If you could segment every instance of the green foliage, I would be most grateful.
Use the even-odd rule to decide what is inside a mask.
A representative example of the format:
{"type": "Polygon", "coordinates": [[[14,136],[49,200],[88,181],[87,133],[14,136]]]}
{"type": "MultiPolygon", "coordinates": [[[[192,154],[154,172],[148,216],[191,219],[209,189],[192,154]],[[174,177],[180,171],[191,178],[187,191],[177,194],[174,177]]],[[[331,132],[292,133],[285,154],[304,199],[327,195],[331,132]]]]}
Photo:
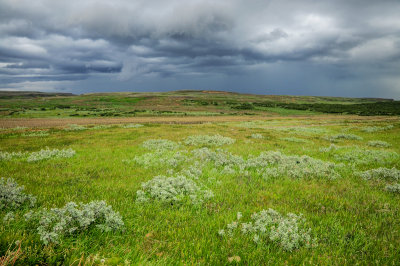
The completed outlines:
{"type": "Polygon", "coordinates": [[[176,143],[176,142],[164,139],[150,139],[143,142],[142,146],[147,149],[149,150],[156,151],[166,151],[175,150],[179,148],[179,144],[176,143]]]}
{"type": "Polygon", "coordinates": [[[262,134],[256,133],[254,134],[253,135],[252,133],[251,138],[258,139],[263,139],[264,138],[262,134]]]}
{"type": "Polygon", "coordinates": [[[194,181],[183,176],[170,177],[162,176],[157,176],[152,179],[141,184],[142,189],[137,191],[136,202],[158,201],[172,205],[174,205],[187,202],[188,203],[196,205],[202,204],[203,202],[208,200],[213,197],[213,193],[210,190],[203,188],[194,181]]]}
{"type": "Polygon", "coordinates": [[[178,166],[187,160],[187,158],[184,152],[179,151],[157,150],[157,151],[135,156],[132,160],[124,160],[124,162],[129,163],[135,163],[142,166],[146,168],[155,167],[159,167],[168,166],[174,168],[178,166]]]}
{"type": "Polygon", "coordinates": [[[101,232],[105,232],[118,231],[124,229],[124,223],[118,212],[113,211],[111,206],[107,205],[105,201],[93,201],[86,204],[79,203],[79,205],[73,202],[68,203],[62,208],[54,208],[49,210],[43,209],[33,213],[28,213],[25,217],[32,225],[36,227],[41,241],[46,245],[52,243],[59,243],[61,237],[73,235],[93,229],[97,229],[101,232]]]}
{"type": "MultiPolygon", "coordinates": [[[[393,265],[399,261],[400,208],[398,191],[399,147],[399,128],[392,118],[371,118],[367,120],[348,116],[325,117],[290,118],[268,117],[261,121],[224,123],[182,124],[152,124],[128,130],[118,126],[102,127],[92,130],[67,132],[58,128],[50,129],[51,134],[44,138],[23,137],[22,133],[9,129],[1,130],[0,148],[8,159],[0,161],[0,171],[3,175],[15,178],[37,197],[40,208],[31,208],[28,200],[16,209],[0,210],[0,256],[21,245],[21,253],[16,265],[98,265],[198,264],[224,265],[234,261],[248,265],[293,265],[370,264],[393,265]],[[103,199],[119,212],[126,226],[106,233],[98,225],[104,225],[104,220],[86,217],[81,203],[72,208],[63,205],[68,202],[89,202],[96,199],[103,199]],[[38,163],[27,163],[26,158],[32,153],[47,148],[62,150],[70,147],[79,152],[79,158],[42,160],[38,163]],[[218,135],[237,140],[229,146],[185,145],[186,136],[218,135]],[[358,135],[366,140],[344,139],[341,144],[331,145],[323,139],[323,135],[335,135],[343,132],[358,135]],[[368,141],[375,139],[391,143],[390,149],[372,148],[366,149],[368,141]],[[370,132],[359,130],[367,126],[385,127],[389,122],[395,126],[389,130],[370,132]],[[381,167],[389,170],[370,171],[375,177],[366,181],[356,173],[381,167]],[[313,145],[284,142],[282,138],[304,138],[313,145]],[[269,208],[280,212],[273,223],[265,223],[265,235],[261,226],[267,218],[275,217],[269,208]],[[148,147],[141,146],[145,140],[169,140],[153,143],[148,147]],[[267,138],[255,139],[249,138],[255,132],[267,138]],[[86,227],[80,227],[79,221],[94,221],[86,227]],[[60,216],[51,211],[52,206],[66,215],[60,216]],[[138,191],[144,195],[145,202],[140,202],[138,191]],[[46,228],[39,232],[41,218],[46,228]],[[72,218],[75,211],[81,214],[79,219],[72,218]],[[140,186],[148,182],[146,191],[140,186]],[[166,179],[184,177],[170,182],[166,179]],[[163,180],[151,179],[162,175],[163,180]],[[244,213],[234,218],[239,211],[244,213]],[[214,196],[208,199],[211,191],[214,196]]],[[[218,104],[210,107],[223,110],[225,100],[213,95],[218,104]]],[[[91,95],[85,104],[90,104],[90,99],[104,97],[91,95]]],[[[63,103],[75,111],[76,104],[63,103]]],[[[192,108],[203,108],[200,104],[192,108]]]]}
{"type": "Polygon", "coordinates": [[[15,158],[20,158],[26,156],[26,153],[20,152],[6,152],[0,151],[0,161],[6,161],[11,160],[15,158]]]}
{"type": "Polygon", "coordinates": [[[120,127],[125,128],[139,128],[144,126],[141,124],[125,124],[120,127]]]}
{"type": "Polygon", "coordinates": [[[370,146],[375,147],[381,147],[386,148],[391,146],[390,144],[384,141],[374,140],[376,141],[368,141],[368,143],[366,143],[370,146]]]}
{"type": "Polygon", "coordinates": [[[361,131],[369,133],[371,133],[383,131],[389,130],[394,128],[394,126],[392,125],[389,125],[381,127],[377,126],[367,127],[362,128],[362,130],[361,131]]]}
{"type": "Polygon", "coordinates": [[[282,138],[282,140],[290,142],[301,143],[305,143],[310,142],[304,139],[293,137],[285,137],[287,138],[282,138]]]}
{"type": "Polygon", "coordinates": [[[385,190],[392,193],[400,194],[400,183],[396,183],[394,184],[390,184],[386,185],[385,190]]]}
{"type": "MultiPolygon", "coordinates": [[[[306,227],[306,220],[300,215],[289,213],[285,216],[272,209],[268,209],[255,213],[251,216],[251,221],[246,223],[240,223],[241,213],[238,213],[237,220],[227,225],[227,235],[231,237],[236,236],[239,229],[241,234],[251,239],[258,245],[264,245],[268,246],[269,242],[275,244],[284,250],[290,252],[303,246],[308,248],[317,246],[317,240],[311,236],[311,229],[306,227]]],[[[219,231],[220,236],[225,236],[225,230],[223,229],[219,231]]]]}
{"type": "Polygon", "coordinates": [[[45,131],[36,131],[38,132],[26,133],[22,134],[22,136],[27,137],[44,137],[49,136],[49,133],[45,131]]]}
{"type": "Polygon", "coordinates": [[[21,208],[25,206],[33,207],[36,202],[36,198],[31,195],[24,193],[24,187],[19,185],[11,178],[7,179],[1,178],[0,181],[0,211],[5,210],[13,210],[21,208]]]}
{"type": "Polygon", "coordinates": [[[359,174],[361,177],[367,180],[382,180],[396,182],[396,181],[400,181],[400,170],[399,170],[395,168],[390,168],[392,169],[386,168],[380,167],[380,168],[368,170],[360,173],[359,174]]]}
{"type": "Polygon", "coordinates": [[[66,131],[79,131],[86,130],[87,128],[81,125],[74,124],[69,124],[71,125],[67,125],[69,126],[63,129],[66,131]]]}
{"type": "Polygon", "coordinates": [[[400,101],[389,101],[387,102],[361,103],[357,104],[326,104],[322,103],[310,104],[288,103],[278,103],[274,105],[277,106],[282,107],[287,109],[302,110],[309,110],[323,113],[348,114],[353,114],[366,116],[379,115],[400,115],[400,101]]]}
{"type": "Polygon", "coordinates": [[[232,144],[236,141],[235,140],[229,137],[225,137],[218,134],[214,135],[196,135],[187,137],[184,142],[187,145],[192,145],[197,146],[195,145],[208,146],[219,146],[232,144]]]}
{"type": "Polygon", "coordinates": [[[30,153],[30,154],[27,159],[28,162],[33,162],[45,160],[53,158],[70,158],[74,156],[76,152],[72,149],[71,148],[67,149],[60,149],[62,150],[56,149],[51,149],[47,148],[39,151],[30,153]]]}
{"type": "Polygon", "coordinates": [[[336,142],[338,140],[362,140],[363,138],[354,134],[350,134],[340,133],[340,134],[329,136],[324,138],[332,142],[336,142]]]}
{"type": "Polygon", "coordinates": [[[393,163],[399,160],[400,157],[398,153],[392,151],[378,150],[370,150],[362,148],[355,146],[356,147],[347,148],[343,152],[332,155],[334,159],[345,163],[352,163],[356,165],[369,165],[373,164],[382,165],[393,163]]]}

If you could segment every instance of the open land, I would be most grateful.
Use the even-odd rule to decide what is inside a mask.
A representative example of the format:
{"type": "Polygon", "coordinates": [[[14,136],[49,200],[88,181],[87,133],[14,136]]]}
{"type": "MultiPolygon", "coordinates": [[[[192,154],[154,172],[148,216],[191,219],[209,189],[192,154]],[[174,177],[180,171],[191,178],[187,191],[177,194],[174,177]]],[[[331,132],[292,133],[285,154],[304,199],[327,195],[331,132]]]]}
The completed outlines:
{"type": "Polygon", "coordinates": [[[0,262],[21,264],[115,265],[148,264],[236,264],[346,264],[395,264],[399,262],[400,228],[400,122],[396,107],[399,102],[382,99],[354,99],[346,98],[244,95],[218,92],[194,92],[146,93],[96,94],[75,96],[67,95],[4,95],[0,102],[2,116],[0,120],[0,169],[2,179],[0,186],[0,262]],[[330,105],[350,106],[357,105],[370,107],[368,114],[363,107],[354,108],[360,113],[339,112],[330,105]],[[386,105],[385,113],[379,114],[373,107],[386,105]]]}

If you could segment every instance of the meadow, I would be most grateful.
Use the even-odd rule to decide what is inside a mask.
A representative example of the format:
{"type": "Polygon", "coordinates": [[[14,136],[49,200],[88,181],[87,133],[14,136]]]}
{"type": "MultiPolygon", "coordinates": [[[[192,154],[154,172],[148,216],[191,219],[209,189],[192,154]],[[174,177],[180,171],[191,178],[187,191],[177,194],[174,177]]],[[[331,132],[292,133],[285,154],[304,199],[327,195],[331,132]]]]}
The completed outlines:
{"type": "Polygon", "coordinates": [[[1,260],[23,265],[29,264],[108,265],[155,264],[252,264],[396,264],[400,258],[398,247],[400,243],[400,184],[400,124],[397,118],[350,119],[345,116],[334,116],[326,119],[310,118],[266,118],[262,120],[205,123],[199,124],[159,124],[69,125],[45,128],[16,127],[1,129],[0,164],[2,180],[0,184],[0,252],[1,260]]]}
{"type": "Polygon", "coordinates": [[[344,264],[348,265],[395,264],[399,261],[400,227],[400,121],[398,116],[373,116],[374,108],[367,116],[323,114],[333,106],[359,106],[360,112],[370,105],[395,104],[399,102],[382,99],[352,99],[348,98],[260,96],[213,92],[177,92],[145,94],[126,93],[74,95],[1,94],[0,101],[2,114],[0,124],[0,264],[35,265],[170,265],[204,264],[211,265],[242,264],[258,265],[277,264],[344,264]],[[313,111],[310,105],[322,107],[321,112],[313,111]]]}

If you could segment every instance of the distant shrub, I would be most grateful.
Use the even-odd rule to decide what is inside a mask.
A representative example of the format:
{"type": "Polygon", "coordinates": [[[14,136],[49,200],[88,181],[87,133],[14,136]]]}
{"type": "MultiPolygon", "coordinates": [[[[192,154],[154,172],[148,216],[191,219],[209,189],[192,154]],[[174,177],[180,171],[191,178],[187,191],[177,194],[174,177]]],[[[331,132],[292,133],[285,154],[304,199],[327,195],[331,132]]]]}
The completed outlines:
{"type": "Polygon", "coordinates": [[[69,202],[62,208],[55,208],[48,210],[44,209],[33,213],[28,213],[25,217],[30,223],[37,227],[37,231],[40,237],[40,240],[46,245],[50,243],[59,243],[61,237],[68,236],[92,229],[96,229],[102,232],[106,232],[122,230],[124,226],[122,219],[118,212],[113,211],[111,206],[107,205],[105,201],[93,201],[86,204],[77,204],[73,202],[69,202]]]}
{"type": "Polygon", "coordinates": [[[137,191],[136,202],[142,202],[157,201],[167,203],[173,205],[173,204],[188,203],[196,205],[200,204],[209,199],[213,197],[212,191],[205,189],[200,186],[194,181],[183,176],[170,177],[162,176],[155,176],[152,180],[142,183],[142,189],[137,191]]]}
{"type": "Polygon", "coordinates": [[[262,135],[258,133],[254,133],[256,134],[252,134],[251,137],[251,138],[258,139],[263,139],[264,138],[263,135],[262,135]]]}
{"type": "Polygon", "coordinates": [[[24,193],[24,187],[19,185],[12,179],[8,179],[0,178],[0,210],[14,210],[26,206],[32,207],[36,204],[36,199],[34,196],[24,193]]]}
{"type": "Polygon", "coordinates": [[[268,209],[255,213],[251,216],[251,221],[247,223],[240,223],[241,213],[238,213],[237,220],[227,225],[226,229],[219,230],[219,235],[224,236],[227,234],[230,238],[237,232],[252,239],[257,244],[266,244],[273,243],[275,244],[284,250],[290,252],[296,249],[303,247],[311,248],[317,246],[317,242],[316,238],[313,238],[311,234],[311,229],[306,227],[306,220],[300,215],[290,213],[285,216],[272,209],[268,209]]]}
{"type": "Polygon", "coordinates": [[[385,190],[389,192],[399,194],[400,192],[400,184],[398,183],[394,183],[396,184],[386,185],[385,190]]]}
{"type": "Polygon", "coordinates": [[[250,171],[254,174],[263,176],[265,178],[283,176],[294,178],[314,178],[335,179],[341,176],[337,172],[338,167],[336,164],[312,158],[308,156],[290,156],[274,151],[263,152],[258,156],[251,156],[246,160],[240,156],[232,154],[226,151],[222,150],[213,151],[207,148],[192,150],[194,157],[205,163],[211,162],[217,167],[224,167],[223,172],[228,173],[246,173],[246,171],[250,171]]]}
{"type": "Polygon", "coordinates": [[[144,126],[141,124],[125,124],[120,127],[125,128],[139,128],[144,126]]]}
{"type": "Polygon", "coordinates": [[[27,127],[22,126],[18,126],[14,128],[12,128],[10,129],[16,131],[21,130],[25,130],[29,128],[27,127]]]}
{"type": "Polygon", "coordinates": [[[108,129],[114,127],[114,125],[97,125],[91,128],[88,129],[98,130],[103,129],[108,129]]]}
{"type": "Polygon", "coordinates": [[[394,168],[390,168],[392,169],[380,167],[382,168],[373,169],[358,173],[358,175],[367,180],[371,180],[372,179],[376,180],[395,181],[400,181],[400,170],[394,168]]]}
{"type": "Polygon", "coordinates": [[[334,151],[340,148],[334,144],[332,144],[328,147],[322,147],[318,150],[321,152],[325,152],[323,153],[334,151]]]}
{"type": "Polygon", "coordinates": [[[15,213],[11,211],[12,212],[9,212],[5,215],[3,219],[3,223],[9,223],[15,220],[15,213]]]}
{"type": "Polygon", "coordinates": [[[288,127],[286,128],[274,128],[274,130],[282,131],[292,133],[304,135],[315,134],[323,134],[328,132],[329,131],[323,128],[309,127],[288,127]]]}
{"type": "Polygon", "coordinates": [[[218,167],[223,166],[234,167],[236,166],[240,168],[244,168],[245,166],[245,161],[241,156],[232,154],[232,153],[226,151],[221,149],[217,149],[217,151],[214,151],[208,148],[204,147],[205,148],[196,149],[192,151],[193,156],[197,159],[204,163],[212,162],[214,165],[218,167]]]}
{"type": "Polygon", "coordinates": [[[339,161],[342,161],[346,163],[352,163],[358,165],[367,165],[375,163],[376,164],[383,164],[393,162],[398,160],[400,155],[395,152],[380,150],[371,150],[365,149],[358,147],[353,147],[349,150],[339,154],[334,154],[334,158],[339,161]]]}
{"type": "Polygon", "coordinates": [[[251,166],[263,165],[267,164],[268,167],[258,171],[264,178],[268,179],[272,177],[284,176],[292,178],[311,178],[332,179],[336,179],[340,177],[340,175],[337,171],[339,166],[334,163],[327,162],[304,155],[302,156],[290,156],[282,154],[279,152],[270,152],[261,153],[258,157],[248,160],[248,165],[251,166]]]}
{"type": "Polygon", "coordinates": [[[11,160],[15,158],[20,158],[26,156],[26,153],[22,152],[4,152],[0,151],[0,161],[6,161],[11,160]]]}
{"type": "Polygon", "coordinates": [[[385,190],[389,192],[396,193],[400,193],[400,184],[398,183],[400,180],[400,170],[399,170],[395,168],[388,169],[390,168],[384,168],[380,167],[382,168],[373,169],[362,172],[357,173],[358,175],[366,180],[372,180],[379,181],[387,183],[386,184],[385,190]]]}
{"type": "Polygon", "coordinates": [[[165,139],[151,139],[143,142],[142,146],[147,149],[149,150],[156,151],[169,151],[179,149],[180,145],[177,143],[173,141],[165,139]]]}
{"type": "Polygon", "coordinates": [[[390,130],[391,129],[395,127],[392,125],[387,125],[389,126],[379,127],[378,126],[366,127],[362,128],[361,131],[369,133],[372,133],[382,131],[390,130]]]}
{"type": "Polygon", "coordinates": [[[42,137],[49,136],[49,133],[45,131],[37,131],[39,132],[35,132],[22,134],[22,136],[27,137],[42,137]]]}
{"type": "Polygon", "coordinates": [[[87,128],[83,126],[75,124],[71,124],[66,128],[63,129],[66,131],[79,131],[86,130],[87,128]]]}
{"type": "Polygon", "coordinates": [[[344,139],[349,140],[362,140],[363,138],[359,136],[352,134],[348,134],[343,133],[339,134],[326,137],[324,138],[327,140],[334,142],[338,140],[344,139]]]}
{"type": "Polygon", "coordinates": [[[34,162],[48,159],[53,158],[69,158],[74,156],[76,152],[72,149],[70,149],[72,148],[59,150],[60,149],[51,149],[47,148],[41,150],[37,152],[32,152],[27,159],[28,162],[34,162]]]}
{"type": "Polygon", "coordinates": [[[201,165],[198,162],[188,168],[181,171],[181,175],[182,175],[191,179],[195,180],[199,179],[199,177],[203,174],[203,170],[201,165]]]}
{"type": "Polygon", "coordinates": [[[235,140],[229,137],[225,137],[218,134],[216,135],[196,135],[187,137],[184,142],[187,145],[191,145],[216,146],[220,146],[225,145],[232,144],[236,141],[235,140]]]}
{"type": "Polygon", "coordinates": [[[388,143],[384,141],[374,140],[376,141],[368,141],[368,143],[366,143],[370,146],[375,147],[381,147],[386,148],[384,147],[388,147],[392,146],[388,143]]]}
{"type": "Polygon", "coordinates": [[[290,142],[299,143],[305,143],[309,142],[308,140],[292,137],[287,137],[285,138],[281,138],[282,140],[290,142]]]}
{"type": "Polygon", "coordinates": [[[187,158],[184,152],[178,151],[168,151],[160,150],[162,151],[157,151],[136,156],[131,160],[124,160],[124,162],[131,163],[131,162],[136,163],[145,167],[145,168],[156,167],[160,167],[165,166],[174,167],[174,168],[178,166],[187,160],[187,158]]]}

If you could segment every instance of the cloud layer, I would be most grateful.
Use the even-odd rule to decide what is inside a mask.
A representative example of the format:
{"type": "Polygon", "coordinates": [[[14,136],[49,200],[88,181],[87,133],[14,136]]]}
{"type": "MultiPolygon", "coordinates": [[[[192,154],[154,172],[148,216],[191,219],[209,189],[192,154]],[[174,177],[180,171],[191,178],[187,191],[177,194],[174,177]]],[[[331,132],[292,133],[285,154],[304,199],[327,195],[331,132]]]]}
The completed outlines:
{"type": "Polygon", "coordinates": [[[74,0],[64,1],[42,0],[0,0],[0,89],[61,90],[77,92],[130,90],[134,91],[182,89],[214,89],[258,93],[366,96],[400,98],[400,2],[396,0],[346,0],[327,1],[305,0],[291,1],[287,0],[247,1],[234,0],[208,1],[192,0],[184,1],[74,0]]]}

